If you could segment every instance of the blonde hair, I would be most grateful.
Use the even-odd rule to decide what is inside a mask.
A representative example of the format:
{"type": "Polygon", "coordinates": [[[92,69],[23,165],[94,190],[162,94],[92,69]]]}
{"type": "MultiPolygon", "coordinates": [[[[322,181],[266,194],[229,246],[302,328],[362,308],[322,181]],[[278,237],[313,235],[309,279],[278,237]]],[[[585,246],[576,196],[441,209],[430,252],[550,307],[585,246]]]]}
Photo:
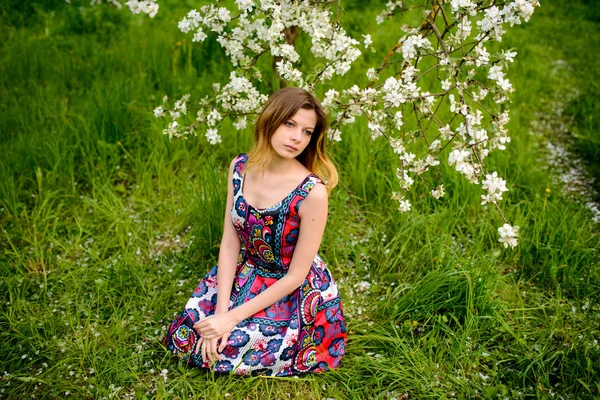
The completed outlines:
{"type": "Polygon", "coordinates": [[[308,145],[301,154],[296,157],[307,169],[321,178],[329,194],[338,182],[338,174],[335,166],[328,156],[325,141],[328,128],[327,116],[319,101],[309,92],[299,88],[285,87],[272,94],[259,115],[254,127],[254,142],[252,148],[248,153],[247,168],[252,171],[259,171],[265,168],[271,161],[274,151],[271,145],[271,137],[278,127],[296,114],[299,109],[314,110],[317,116],[317,122],[312,134],[308,145]]]}

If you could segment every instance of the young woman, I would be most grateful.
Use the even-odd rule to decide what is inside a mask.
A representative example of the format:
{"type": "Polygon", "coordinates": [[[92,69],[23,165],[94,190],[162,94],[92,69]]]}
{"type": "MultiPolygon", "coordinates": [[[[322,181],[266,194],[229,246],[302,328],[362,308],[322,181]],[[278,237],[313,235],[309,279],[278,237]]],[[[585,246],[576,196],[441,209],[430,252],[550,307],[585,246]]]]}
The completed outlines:
{"type": "Polygon", "coordinates": [[[327,219],[329,191],[337,184],[337,172],[326,154],[325,141],[328,126],[325,113],[317,99],[308,92],[298,88],[283,88],[270,97],[259,116],[254,129],[254,146],[248,154],[242,153],[233,159],[229,167],[227,205],[224,220],[224,230],[217,264],[202,278],[183,310],[171,324],[164,342],[168,349],[193,365],[218,372],[252,375],[290,376],[310,372],[322,372],[338,367],[345,350],[347,335],[337,284],[318,252],[327,219]]]}

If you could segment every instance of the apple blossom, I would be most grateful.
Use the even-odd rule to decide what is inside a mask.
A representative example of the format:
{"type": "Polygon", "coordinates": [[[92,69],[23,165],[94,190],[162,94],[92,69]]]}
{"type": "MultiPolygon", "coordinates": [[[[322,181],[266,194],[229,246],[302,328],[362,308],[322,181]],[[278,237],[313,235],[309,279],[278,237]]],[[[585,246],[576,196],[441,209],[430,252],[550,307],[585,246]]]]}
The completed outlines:
{"type": "MultiPolygon", "coordinates": [[[[493,203],[506,223],[498,231],[505,247],[516,245],[518,228],[510,225],[498,207],[503,193],[508,190],[504,179],[486,171],[484,160],[493,149],[503,150],[510,141],[506,127],[509,119],[505,103],[514,89],[505,72],[517,53],[512,49],[490,52],[489,41],[501,42],[506,27],[528,21],[539,2],[535,0],[508,0],[503,3],[483,3],[472,0],[451,0],[443,2],[423,2],[425,12],[422,20],[413,26],[401,25],[398,43],[392,43],[382,62],[368,66],[362,74],[364,82],[353,82],[345,87],[333,87],[329,82],[335,76],[345,76],[361,53],[358,46],[373,47],[374,34],[365,32],[358,34],[360,41],[347,34],[335,17],[340,3],[334,1],[310,2],[263,0],[235,0],[234,6],[221,6],[219,2],[191,10],[178,24],[180,31],[193,35],[193,42],[204,42],[212,31],[235,68],[226,84],[215,84],[213,92],[198,102],[199,109],[192,125],[184,125],[190,105],[188,94],[170,106],[167,98],[154,111],[155,118],[171,118],[163,132],[171,138],[195,133],[196,128],[205,130],[205,137],[210,144],[221,143],[219,129],[224,119],[231,118],[236,129],[244,129],[255,119],[268,97],[256,88],[263,74],[255,62],[266,53],[275,58],[274,69],[281,79],[312,92],[318,89],[325,93],[322,104],[333,119],[327,137],[334,142],[342,140],[341,126],[355,123],[357,117],[366,117],[369,137],[374,140],[383,137],[388,141],[400,164],[396,176],[400,192],[393,192],[392,198],[399,202],[399,211],[410,211],[411,205],[404,195],[412,186],[417,177],[430,188],[433,197],[438,199],[444,196],[444,184],[432,182],[424,173],[439,165],[441,153],[449,147],[447,163],[474,184],[481,184],[484,192],[482,204],[493,203]],[[306,65],[294,45],[293,30],[300,30],[309,38],[314,65],[306,65]],[[450,119],[443,121],[439,109],[450,114],[450,119]],[[417,124],[406,124],[407,119],[415,120],[417,124]],[[441,83],[424,85],[429,80],[441,83]],[[425,146],[416,146],[420,140],[425,146]],[[432,62],[420,64],[426,59],[432,62]]],[[[392,19],[396,13],[406,11],[409,1],[389,1],[375,20],[380,24],[392,19]]],[[[158,10],[157,2],[129,0],[126,4],[135,13],[143,12],[153,17],[158,10]]]]}

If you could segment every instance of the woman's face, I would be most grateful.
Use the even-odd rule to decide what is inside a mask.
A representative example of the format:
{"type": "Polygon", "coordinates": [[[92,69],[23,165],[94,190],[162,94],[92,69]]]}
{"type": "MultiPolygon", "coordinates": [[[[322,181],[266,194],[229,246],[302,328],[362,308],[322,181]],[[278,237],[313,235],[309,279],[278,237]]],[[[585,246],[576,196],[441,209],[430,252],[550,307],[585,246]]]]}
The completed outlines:
{"type": "Polygon", "coordinates": [[[301,154],[308,145],[317,123],[317,115],[315,111],[301,108],[289,119],[285,121],[276,129],[271,138],[271,144],[274,151],[279,157],[288,159],[296,157],[301,154]]]}

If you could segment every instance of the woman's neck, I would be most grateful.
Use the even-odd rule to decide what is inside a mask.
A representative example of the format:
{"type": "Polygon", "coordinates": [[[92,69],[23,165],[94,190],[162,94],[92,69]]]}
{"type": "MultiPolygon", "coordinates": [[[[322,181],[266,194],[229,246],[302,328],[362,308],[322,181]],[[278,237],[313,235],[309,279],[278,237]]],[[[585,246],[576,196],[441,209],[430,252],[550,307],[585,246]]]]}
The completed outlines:
{"type": "Polygon", "coordinates": [[[271,160],[269,164],[265,167],[264,172],[267,175],[280,175],[289,173],[297,170],[299,161],[295,159],[287,159],[274,155],[271,160]]]}

